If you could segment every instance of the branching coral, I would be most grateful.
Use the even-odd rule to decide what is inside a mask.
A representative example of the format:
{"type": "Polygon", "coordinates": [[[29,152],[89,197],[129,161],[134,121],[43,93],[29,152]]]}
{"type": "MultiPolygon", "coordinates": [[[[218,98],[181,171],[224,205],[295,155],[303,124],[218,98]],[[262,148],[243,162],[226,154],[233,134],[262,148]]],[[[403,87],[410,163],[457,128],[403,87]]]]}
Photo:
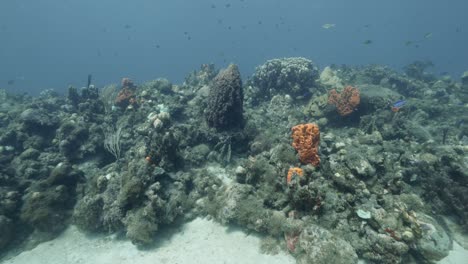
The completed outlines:
{"type": "Polygon", "coordinates": [[[318,151],[320,139],[320,133],[318,125],[311,123],[306,124],[302,124],[292,127],[292,135],[293,141],[292,145],[298,152],[300,161],[305,164],[309,163],[317,167],[320,163],[320,158],[318,154],[318,151]]]}
{"type": "Polygon", "coordinates": [[[357,88],[351,86],[347,86],[340,94],[334,89],[330,90],[328,99],[328,103],[334,105],[341,116],[345,116],[351,114],[360,103],[360,94],[357,88]]]}

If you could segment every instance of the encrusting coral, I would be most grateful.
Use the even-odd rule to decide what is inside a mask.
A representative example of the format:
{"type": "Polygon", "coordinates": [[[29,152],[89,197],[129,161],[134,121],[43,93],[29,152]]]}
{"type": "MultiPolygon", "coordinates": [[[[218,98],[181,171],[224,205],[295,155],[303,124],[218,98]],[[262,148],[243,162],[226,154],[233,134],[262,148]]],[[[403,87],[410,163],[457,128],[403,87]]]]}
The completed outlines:
{"type": "Polygon", "coordinates": [[[346,86],[343,91],[339,93],[334,89],[330,90],[328,99],[328,103],[334,105],[341,116],[346,116],[352,113],[359,104],[360,102],[360,94],[358,89],[354,87],[350,86],[346,86]]]}
{"type": "Polygon", "coordinates": [[[313,123],[306,124],[302,124],[292,127],[292,135],[293,141],[292,145],[296,150],[299,154],[299,158],[302,163],[306,164],[310,163],[314,166],[318,166],[320,163],[320,158],[318,154],[318,150],[320,139],[320,133],[318,125],[313,123]]]}

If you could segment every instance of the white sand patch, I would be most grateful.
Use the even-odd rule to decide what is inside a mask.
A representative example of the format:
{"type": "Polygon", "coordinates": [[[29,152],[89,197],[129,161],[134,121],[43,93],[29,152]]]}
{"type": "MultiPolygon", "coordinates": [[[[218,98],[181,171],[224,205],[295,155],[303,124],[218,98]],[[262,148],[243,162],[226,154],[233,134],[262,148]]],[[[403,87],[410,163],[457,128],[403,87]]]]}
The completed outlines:
{"type": "MultiPolygon", "coordinates": [[[[440,261],[436,262],[439,264],[464,264],[468,263],[468,250],[467,250],[462,247],[456,242],[454,242],[453,247],[454,248],[450,251],[448,256],[440,261]]],[[[364,260],[359,260],[359,264],[365,264],[368,263],[364,260]]]]}
{"type": "MultiPolygon", "coordinates": [[[[176,230],[172,229],[166,232],[161,232],[154,248],[147,250],[138,250],[129,240],[120,240],[112,236],[102,236],[90,237],[85,235],[72,225],[64,233],[54,240],[40,244],[32,250],[24,252],[2,263],[9,264],[125,264],[129,263],[148,264],[186,264],[197,263],[236,264],[241,263],[250,264],[260,264],[264,263],[271,264],[292,264],[296,262],[292,256],[284,252],[276,255],[264,255],[259,252],[260,238],[252,234],[248,235],[240,230],[232,229],[209,220],[198,218],[176,230]]],[[[468,263],[468,251],[455,242],[453,248],[448,257],[437,263],[442,264],[463,264],[468,263]]],[[[367,263],[362,260],[358,263],[367,263]]]]}
{"type": "MultiPolygon", "coordinates": [[[[457,224],[455,219],[450,217],[444,217],[445,222],[454,240],[461,246],[465,249],[468,250],[468,237],[465,233],[461,226],[457,224]]],[[[468,259],[467,262],[468,264],[468,259]]]]}
{"type": "Polygon", "coordinates": [[[282,253],[275,255],[267,255],[259,253],[260,238],[254,235],[249,235],[239,230],[232,230],[215,222],[204,219],[198,218],[184,225],[176,232],[165,232],[161,235],[153,249],[145,250],[139,250],[127,240],[119,240],[111,236],[88,237],[73,226],[68,228],[64,233],[54,240],[40,244],[32,250],[24,252],[17,256],[4,262],[8,264],[86,264],[90,263],[103,264],[124,264],[128,263],[149,264],[159,264],[220,263],[224,264],[253,263],[284,264],[295,263],[294,258],[286,253],[282,253]]]}
{"type": "Polygon", "coordinates": [[[456,242],[454,242],[453,247],[448,256],[442,260],[437,263],[442,264],[464,264],[468,263],[468,250],[467,250],[462,247],[456,242]]]}
{"type": "Polygon", "coordinates": [[[445,222],[450,231],[452,237],[454,241],[453,248],[450,252],[448,256],[439,262],[439,264],[464,264],[468,263],[468,236],[465,235],[464,232],[460,226],[456,224],[454,219],[449,217],[444,217],[445,222]]]}

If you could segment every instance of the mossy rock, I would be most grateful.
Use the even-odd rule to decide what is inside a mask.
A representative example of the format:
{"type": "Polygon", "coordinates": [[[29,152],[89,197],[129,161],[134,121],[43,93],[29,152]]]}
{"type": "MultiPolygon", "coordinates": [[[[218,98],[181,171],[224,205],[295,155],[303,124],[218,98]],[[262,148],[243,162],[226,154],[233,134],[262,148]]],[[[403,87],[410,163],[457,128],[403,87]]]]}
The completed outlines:
{"type": "Polygon", "coordinates": [[[5,216],[1,215],[0,216],[0,250],[9,245],[10,241],[13,239],[14,229],[14,225],[12,220],[5,216]]]}
{"type": "Polygon", "coordinates": [[[362,84],[357,87],[360,92],[361,101],[358,107],[359,112],[372,112],[378,109],[386,109],[390,110],[391,104],[398,100],[403,98],[403,96],[397,92],[387,88],[378,85],[362,84]]]}
{"type": "Polygon", "coordinates": [[[102,224],[101,219],[102,215],[103,201],[101,197],[97,196],[92,197],[90,196],[86,196],[78,202],[74,210],[73,217],[73,223],[80,229],[86,231],[94,232],[99,230],[102,228],[102,224]]]}
{"type": "Polygon", "coordinates": [[[119,197],[119,201],[122,206],[131,208],[140,203],[144,195],[144,191],[145,187],[144,183],[139,179],[135,177],[132,177],[129,181],[124,184],[120,192],[119,197]]]}
{"type": "Polygon", "coordinates": [[[134,244],[142,246],[150,244],[154,241],[154,236],[157,230],[158,230],[158,226],[154,212],[149,205],[147,207],[136,210],[136,212],[129,212],[125,220],[126,225],[127,229],[126,235],[134,244]]]}
{"type": "Polygon", "coordinates": [[[31,192],[26,196],[23,206],[22,205],[20,216],[21,220],[29,224],[36,229],[43,232],[52,233],[57,233],[63,230],[66,226],[68,218],[70,214],[69,205],[70,196],[66,187],[61,185],[51,189],[40,192],[39,191],[31,192]]]}
{"type": "Polygon", "coordinates": [[[84,175],[81,171],[75,170],[72,167],[69,163],[59,163],[51,172],[48,178],[47,178],[46,182],[51,185],[56,185],[75,186],[78,181],[82,179],[83,179],[84,175]]]}

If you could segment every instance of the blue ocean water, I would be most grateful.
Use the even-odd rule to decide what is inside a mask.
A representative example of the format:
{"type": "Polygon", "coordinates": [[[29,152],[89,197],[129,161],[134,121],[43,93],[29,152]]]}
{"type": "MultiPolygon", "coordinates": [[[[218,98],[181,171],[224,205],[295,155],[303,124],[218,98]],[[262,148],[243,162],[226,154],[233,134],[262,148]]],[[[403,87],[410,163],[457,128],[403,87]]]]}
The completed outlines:
{"type": "Polygon", "coordinates": [[[180,84],[188,73],[203,63],[213,63],[222,68],[231,62],[239,65],[244,76],[252,74],[256,66],[271,58],[297,56],[310,58],[320,65],[339,64],[361,65],[368,64],[382,64],[398,69],[416,60],[431,60],[434,64],[433,72],[437,73],[446,72],[457,78],[467,69],[468,23],[466,16],[468,2],[464,0],[439,1],[431,0],[403,0],[385,1],[363,0],[293,0],[289,1],[271,0],[193,0],[142,0],[126,1],[104,0],[97,1],[87,0],[2,0],[0,4],[0,87],[12,91],[26,91],[32,93],[49,88],[65,92],[67,85],[85,86],[87,74],[92,74],[96,86],[118,82],[122,77],[129,76],[140,82],[162,76],[180,84]]]}

